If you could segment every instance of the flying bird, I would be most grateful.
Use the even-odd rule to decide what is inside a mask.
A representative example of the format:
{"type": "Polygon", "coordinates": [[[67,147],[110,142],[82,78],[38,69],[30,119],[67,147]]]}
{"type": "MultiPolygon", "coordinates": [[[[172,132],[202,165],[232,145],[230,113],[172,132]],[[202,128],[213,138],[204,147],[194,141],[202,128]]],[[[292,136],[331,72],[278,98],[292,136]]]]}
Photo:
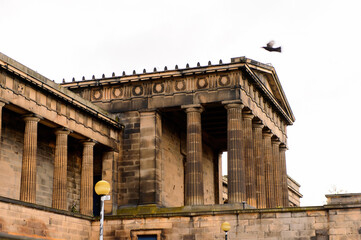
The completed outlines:
{"type": "Polygon", "coordinates": [[[276,48],[277,47],[273,47],[275,42],[273,41],[271,41],[267,43],[267,46],[263,47],[261,47],[268,51],[273,52],[280,52],[281,54],[281,46],[276,48]]]}

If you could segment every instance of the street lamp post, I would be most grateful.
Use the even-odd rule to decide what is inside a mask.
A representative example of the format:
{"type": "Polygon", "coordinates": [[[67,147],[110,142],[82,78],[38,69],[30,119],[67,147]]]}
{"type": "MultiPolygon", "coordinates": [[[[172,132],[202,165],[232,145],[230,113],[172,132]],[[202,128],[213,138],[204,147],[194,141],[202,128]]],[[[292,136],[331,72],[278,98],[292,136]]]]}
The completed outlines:
{"type": "Polygon", "coordinates": [[[103,231],[104,213],[104,201],[106,200],[110,200],[110,195],[108,195],[108,194],[110,190],[110,185],[107,181],[101,180],[97,182],[95,186],[95,192],[99,195],[101,196],[101,201],[100,220],[100,228],[99,239],[102,240],[103,240],[103,231]]]}
{"type": "Polygon", "coordinates": [[[228,222],[223,222],[221,226],[221,228],[225,233],[225,240],[227,240],[227,236],[228,232],[231,228],[230,223],[228,222]]]}

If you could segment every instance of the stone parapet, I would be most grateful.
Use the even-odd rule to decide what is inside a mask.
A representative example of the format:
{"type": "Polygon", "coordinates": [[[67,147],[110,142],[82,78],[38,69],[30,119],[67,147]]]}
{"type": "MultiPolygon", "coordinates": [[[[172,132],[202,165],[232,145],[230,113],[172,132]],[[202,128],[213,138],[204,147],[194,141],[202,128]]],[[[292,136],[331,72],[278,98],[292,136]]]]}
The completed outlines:
{"type": "Polygon", "coordinates": [[[346,193],[344,194],[331,194],[325,195],[327,199],[327,205],[331,205],[352,204],[361,204],[361,193],[346,193]]]}
{"type": "MultiPolygon", "coordinates": [[[[163,208],[151,205],[123,208],[118,211],[118,215],[105,216],[104,231],[104,239],[115,240],[128,240],[137,235],[152,235],[161,236],[165,239],[179,240],[186,239],[224,239],[224,234],[219,226],[226,221],[230,223],[231,228],[228,234],[230,239],[258,239],[262,240],[273,239],[360,239],[361,205],[349,205],[306,207],[296,207],[265,209],[251,209],[241,204],[227,204],[225,205],[191,206],[175,208],[163,208]]],[[[99,219],[37,205],[0,197],[0,237],[12,239],[16,238],[21,239],[98,239],[99,229],[99,219]]]]}

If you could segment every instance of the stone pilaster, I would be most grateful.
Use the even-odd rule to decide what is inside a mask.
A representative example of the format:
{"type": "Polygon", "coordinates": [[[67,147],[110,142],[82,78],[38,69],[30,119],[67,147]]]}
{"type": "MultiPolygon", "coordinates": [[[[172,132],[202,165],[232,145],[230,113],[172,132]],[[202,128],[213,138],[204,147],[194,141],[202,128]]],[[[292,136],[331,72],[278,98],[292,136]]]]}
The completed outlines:
{"type": "Polygon", "coordinates": [[[93,154],[93,150],[95,143],[96,142],[89,140],[91,141],[84,141],[83,144],[82,169],[81,167],[81,184],[80,189],[81,187],[80,196],[80,213],[86,215],[91,215],[93,212],[93,158],[94,158],[93,154]]]}
{"type": "Polygon", "coordinates": [[[111,199],[104,202],[104,209],[105,213],[109,213],[108,214],[113,212],[113,202],[115,201],[114,196],[114,189],[115,185],[114,176],[113,171],[114,173],[115,158],[117,153],[114,151],[107,151],[103,153],[102,158],[102,180],[103,180],[107,181],[110,185],[110,190],[109,194],[111,197],[111,199]]]}
{"type": "Polygon", "coordinates": [[[37,141],[37,135],[38,123],[41,119],[39,117],[32,115],[28,115],[23,118],[25,122],[24,145],[22,163],[21,181],[20,186],[20,200],[25,202],[36,203],[36,163],[37,141]]]}
{"type": "Polygon", "coordinates": [[[288,188],[287,179],[288,179],[287,175],[286,164],[286,160],[285,153],[287,149],[286,145],[282,144],[280,146],[280,160],[281,168],[282,186],[282,204],[284,207],[288,207],[289,205],[289,199],[288,188]]]}
{"type": "Polygon", "coordinates": [[[245,173],[245,163],[244,158],[242,153],[243,145],[242,117],[243,104],[239,103],[230,103],[225,106],[227,110],[227,132],[228,164],[228,203],[240,203],[246,200],[245,173]]]}
{"type": "Polygon", "coordinates": [[[185,109],[187,116],[187,150],[186,173],[186,184],[185,205],[203,205],[204,201],[203,182],[202,152],[202,137],[201,118],[201,114],[204,109],[200,106],[193,106],[187,107],[186,105],[185,109]]]}
{"type": "Polygon", "coordinates": [[[161,205],[161,199],[160,195],[162,191],[161,190],[161,148],[162,122],[161,117],[158,112],[154,111],[149,112],[141,112],[140,115],[140,204],[156,204],[161,205]]]}
{"type": "Polygon", "coordinates": [[[56,137],[56,144],[55,153],[54,166],[53,183],[52,206],[54,208],[63,210],[67,210],[67,172],[68,138],[70,131],[65,129],[59,129],[55,131],[56,137]]]}
{"type": "Polygon", "coordinates": [[[254,117],[254,115],[250,113],[246,113],[244,114],[243,115],[243,140],[245,164],[246,189],[246,196],[247,202],[250,206],[257,207],[256,188],[255,168],[254,153],[253,139],[252,124],[252,120],[254,117]]]}
{"type": "Polygon", "coordinates": [[[273,134],[269,131],[265,131],[267,132],[263,132],[263,142],[264,150],[265,176],[265,180],[266,200],[266,204],[267,208],[272,208],[276,206],[275,204],[274,193],[274,189],[273,178],[274,180],[273,173],[273,160],[272,147],[271,138],[273,134]]]}
{"type": "Polygon", "coordinates": [[[264,125],[260,123],[254,123],[253,126],[253,136],[254,156],[256,181],[256,192],[257,204],[257,208],[266,208],[266,198],[265,177],[265,164],[263,156],[264,149],[263,145],[262,132],[264,125]]]}
{"type": "Polygon", "coordinates": [[[273,176],[274,188],[275,206],[278,207],[282,206],[282,182],[280,165],[280,161],[279,150],[280,142],[277,138],[277,140],[272,140],[272,144],[273,166],[273,176]]]}

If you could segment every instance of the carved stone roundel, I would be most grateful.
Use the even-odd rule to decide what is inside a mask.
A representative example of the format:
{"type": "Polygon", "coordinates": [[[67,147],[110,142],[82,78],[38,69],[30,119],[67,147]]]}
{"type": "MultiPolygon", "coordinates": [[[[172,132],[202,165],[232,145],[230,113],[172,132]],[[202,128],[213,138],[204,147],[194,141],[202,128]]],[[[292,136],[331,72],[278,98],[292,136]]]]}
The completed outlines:
{"type": "Polygon", "coordinates": [[[185,81],[183,80],[179,81],[176,81],[175,84],[175,90],[180,91],[186,90],[184,89],[186,88],[185,81]]]}
{"type": "Polygon", "coordinates": [[[156,93],[160,93],[164,92],[164,83],[158,83],[154,84],[153,88],[153,92],[156,93]]]}
{"type": "Polygon", "coordinates": [[[201,78],[197,80],[197,87],[200,88],[206,88],[208,86],[208,82],[207,81],[205,78],[201,78]]]}
{"type": "Polygon", "coordinates": [[[118,87],[114,87],[116,88],[113,88],[112,92],[114,97],[116,97],[116,98],[121,96],[122,94],[122,88],[118,87]]]}
{"type": "Polygon", "coordinates": [[[221,76],[219,80],[219,85],[222,86],[226,86],[230,84],[230,80],[228,76],[221,76]]]}
{"type": "Polygon", "coordinates": [[[96,89],[92,91],[92,96],[94,100],[98,100],[102,99],[102,90],[100,89],[96,89]]]}
{"type": "Polygon", "coordinates": [[[134,86],[132,91],[133,93],[133,95],[138,96],[142,95],[143,93],[143,87],[141,85],[138,85],[134,86]]]}

